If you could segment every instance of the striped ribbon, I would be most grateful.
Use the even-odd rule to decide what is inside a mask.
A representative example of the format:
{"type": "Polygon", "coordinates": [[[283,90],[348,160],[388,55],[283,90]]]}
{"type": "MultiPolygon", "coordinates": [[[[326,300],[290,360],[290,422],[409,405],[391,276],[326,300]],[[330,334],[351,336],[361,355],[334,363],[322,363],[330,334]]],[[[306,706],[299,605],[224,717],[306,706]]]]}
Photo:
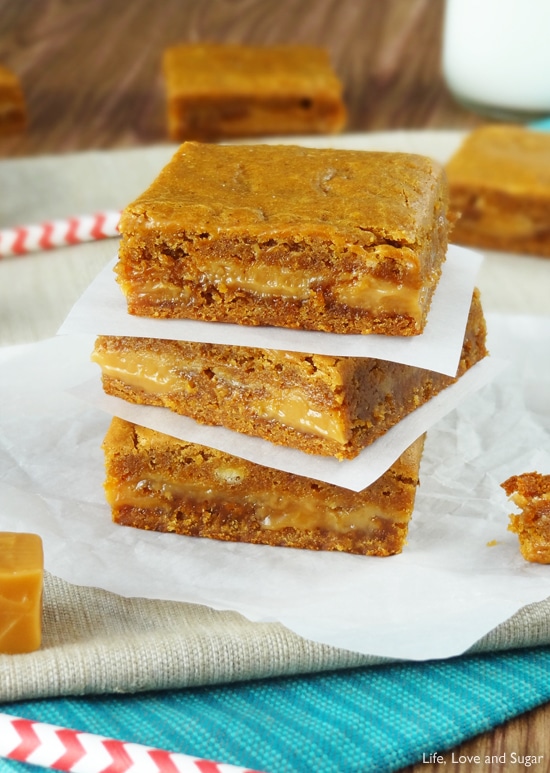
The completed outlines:
{"type": "Polygon", "coordinates": [[[173,753],[134,743],[127,743],[100,736],[42,723],[5,714],[0,714],[0,757],[28,763],[51,769],[75,773],[254,773],[258,772],[228,764],[215,762],[177,753],[173,753]]]}
{"type": "Polygon", "coordinates": [[[50,221],[0,230],[0,258],[12,256],[20,256],[35,252],[92,241],[119,236],[118,226],[120,218],[120,211],[105,211],[90,215],[85,215],[50,221]]]}

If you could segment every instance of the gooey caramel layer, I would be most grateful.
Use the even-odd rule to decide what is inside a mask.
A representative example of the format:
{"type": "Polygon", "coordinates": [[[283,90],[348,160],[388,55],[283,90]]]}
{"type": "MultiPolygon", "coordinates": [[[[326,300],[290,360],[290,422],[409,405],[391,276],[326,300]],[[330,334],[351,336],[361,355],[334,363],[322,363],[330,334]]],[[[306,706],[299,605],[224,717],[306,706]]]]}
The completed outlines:
{"type": "MultiPolygon", "coordinates": [[[[234,292],[241,291],[264,298],[279,298],[303,301],[308,299],[317,287],[326,287],[327,276],[312,276],[309,272],[287,269],[280,266],[262,264],[258,262],[244,267],[239,263],[226,258],[222,261],[209,260],[207,264],[201,265],[199,256],[195,256],[198,270],[203,272],[209,283],[222,294],[230,290],[234,292]]],[[[387,311],[397,314],[409,315],[417,318],[420,314],[421,292],[416,288],[408,286],[401,281],[397,282],[366,274],[360,277],[351,274],[343,277],[330,290],[337,302],[359,310],[371,310],[376,313],[387,311]]],[[[186,299],[189,294],[185,287],[178,286],[163,279],[149,280],[135,276],[128,289],[137,296],[147,296],[151,298],[186,299]]]]}
{"type": "Polygon", "coordinates": [[[115,379],[119,379],[139,390],[153,394],[167,394],[181,390],[186,381],[175,373],[170,365],[164,362],[161,357],[140,352],[139,355],[128,351],[122,355],[115,352],[108,352],[96,348],[92,354],[92,360],[100,366],[104,375],[115,379]]]}
{"type": "Polygon", "coordinates": [[[289,390],[285,390],[282,394],[272,397],[268,400],[260,401],[256,404],[258,415],[265,418],[272,419],[301,432],[330,439],[343,445],[348,441],[349,435],[338,416],[327,413],[323,413],[310,407],[309,403],[300,393],[289,390]]]}
{"type": "MultiPolygon", "coordinates": [[[[126,351],[122,353],[95,348],[91,358],[100,366],[104,376],[121,381],[139,392],[151,395],[172,395],[189,393],[192,389],[191,378],[200,372],[201,366],[188,361],[185,364],[185,375],[176,371],[172,362],[168,363],[156,353],[126,351]]],[[[319,411],[312,407],[306,396],[297,389],[288,389],[274,391],[269,397],[253,397],[247,401],[247,410],[261,418],[274,420],[299,431],[321,437],[329,438],[342,445],[348,441],[349,435],[338,414],[319,411]]],[[[216,379],[211,383],[219,393],[219,402],[223,402],[228,386],[232,388],[240,386],[235,382],[235,374],[228,369],[216,366],[211,369],[216,379]]]]}
{"type": "MultiPolygon", "coordinates": [[[[126,507],[169,513],[181,502],[199,503],[206,508],[218,506],[222,508],[233,503],[246,506],[253,511],[254,516],[264,529],[275,530],[291,527],[297,530],[326,530],[342,534],[353,530],[367,535],[379,530],[381,520],[389,524],[408,523],[410,514],[384,508],[381,502],[364,503],[352,508],[333,506],[318,497],[295,497],[279,492],[260,490],[242,496],[238,491],[231,493],[225,485],[223,491],[214,490],[210,484],[192,483],[180,484],[149,476],[138,480],[119,481],[116,486],[106,486],[107,499],[114,511],[126,507]]],[[[233,482],[238,485],[242,474],[239,470],[221,468],[215,473],[219,483],[233,482]]],[[[212,480],[212,485],[216,485],[216,480],[212,480]]]]}

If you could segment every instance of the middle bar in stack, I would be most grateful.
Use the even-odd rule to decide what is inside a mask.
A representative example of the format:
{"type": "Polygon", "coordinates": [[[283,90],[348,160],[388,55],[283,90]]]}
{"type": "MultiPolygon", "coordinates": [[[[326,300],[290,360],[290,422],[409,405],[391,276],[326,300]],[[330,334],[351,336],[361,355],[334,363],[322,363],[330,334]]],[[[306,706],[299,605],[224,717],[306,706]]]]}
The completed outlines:
{"type": "MultiPolygon", "coordinates": [[[[305,149],[292,146],[219,146],[185,143],[151,186],[123,212],[117,274],[131,314],[296,328],[343,333],[381,333],[385,335],[416,335],[422,333],[446,252],[448,237],[446,178],[439,164],[417,155],[305,149]]],[[[270,350],[145,338],[100,336],[93,357],[102,368],[105,391],[134,403],[164,406],[208,424],[216,424],[314,454],[350,459],[418,406],[453,382],[453,378],[418,368],[367,358],[344,358],[270,350]]],[[[116,522],[145,528],[229,540],[380,555],[394,554],[402,549],[414,503],[423,442],[418,441],[374,484],[359,493],[258,465],[115,419],[105,441],[108,498],[116,522]]],[[[478,292],[474,292],[457,377],[485,355],[485,325],[478,292]]]]}
{"type": "MultiPolygon", "coordinates": [[[[346,459],[353,458],[412,411],[454,382],[455,378],[425,369],[368,357],[340,357],[256,348],[149,338],[98,336],[92,358],[101,367],[103,388],[106,393],[142,405],[161,406],[205,424],[224,426],[232,430],[298,449],[306,453],[346,459]]],[[[478,291],[474,291],[457,376],[461,375],[486,354],[485,345],[486,329],[478,291]]]]}

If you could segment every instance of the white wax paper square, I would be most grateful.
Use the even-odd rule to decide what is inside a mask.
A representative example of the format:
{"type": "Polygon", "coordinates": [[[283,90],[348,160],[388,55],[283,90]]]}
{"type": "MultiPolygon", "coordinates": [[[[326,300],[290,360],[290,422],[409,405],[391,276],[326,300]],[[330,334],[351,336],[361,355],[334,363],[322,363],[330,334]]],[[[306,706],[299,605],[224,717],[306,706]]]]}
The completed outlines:
{"type": "MultiPolygon", "coordinates": [[[[407,416],[353,459],[340,461],[332,457],[308,454],[300,450],[277,445],[263,439],[244,435],[220,426],[203,425],[186,416],[177,415],[168,409],[155,406],[135,405],[120,398],[105,394],[101,386],[99,370],[97,376],[69,389],[71,393],[110,414],[184,440],[205,445],[265,466],[323,481],[356,491],[361,491],[379,478],[418,437],[470,395],[490,382],[507,365],[504,360],[490,357],[484,359],[472,367],[455,382],[407,416]]],[[[69,355],[75,344],[70,341],[70,346],[58,348],[66,348],[69,355]]]]}
{"type": "Polygon", "coordinates": [[[416,366],[454,376],[458,367],[466,323],[475,281],[482,259],[480,254],[464,248],[451,245],[432,302],[426,326],[422,335],[409,337],[373,335],[343,335],[269,327],[257,327],[189,320],[156,319],[132,316],[127,313],[126,301],[115,279],[113,271],[116,258],[96,277],[74,306],[59,330],[59,334],[96,334],[160,338],[245,346],[341,356],[373,357],[416,366]]]}
{"type": "MultiPolygon", "coordinates": [[[[253,621],[278,621],[306,638],[370,655],[420,660],[458,655],[523,606],[550,596],[550,567],[526,563],[520,556],[516,536],[506,529],[512,508],[499,484],[510,475],[535,469],[550,473],[550,360],[543,355],[550,347],[550,319],[488,315],[489,345],[495,357],[508,357],[512,364],[491,383],[462,402],[429,431],[421,471],[421,481],[407,545],[401,555],[383,559],[229,543],[144,532],[114,525],[103,497],[103,460],[100,446],[110,419],[105,413],[65,393],[65,386],[94,375],[94,366],[74,358],[54,358],[59,339],[0,351],[0,529],[38,532],[44,540],[46,569],[70,582],[104,588],[125,596],[178,600],[238,611],[253,621]]],[[[82,348],[88,352],[94,339],[83,337],[82,348]]]]}

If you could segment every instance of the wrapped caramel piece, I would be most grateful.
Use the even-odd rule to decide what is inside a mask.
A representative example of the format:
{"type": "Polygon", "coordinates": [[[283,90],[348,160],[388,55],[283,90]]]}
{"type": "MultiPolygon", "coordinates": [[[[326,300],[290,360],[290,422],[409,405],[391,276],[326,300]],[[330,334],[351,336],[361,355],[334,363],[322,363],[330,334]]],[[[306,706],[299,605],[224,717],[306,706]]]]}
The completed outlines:
{"type": "Polygon", "coordinates": [[[42,628],[43,561],[42,539],[37,535],[28,533],[0,532],[0,654],[20,654],[35,651],[40,647],[42,628]]]}

